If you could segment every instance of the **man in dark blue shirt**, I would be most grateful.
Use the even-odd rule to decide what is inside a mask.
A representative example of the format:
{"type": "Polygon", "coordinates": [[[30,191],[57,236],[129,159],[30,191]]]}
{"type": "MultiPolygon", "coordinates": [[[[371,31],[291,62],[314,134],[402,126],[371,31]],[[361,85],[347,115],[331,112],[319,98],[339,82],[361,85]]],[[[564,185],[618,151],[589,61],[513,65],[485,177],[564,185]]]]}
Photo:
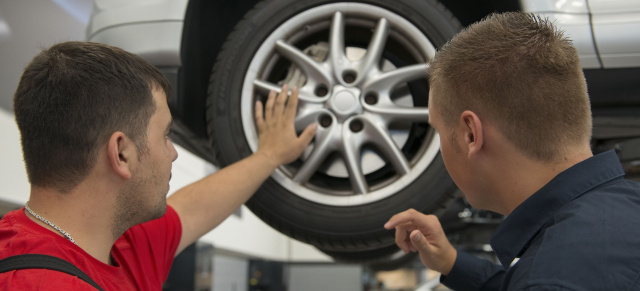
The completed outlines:
{"type": "Polygon", "coordinates": [[[640,221],[638,214],[640,207],[640,186],[636,183],[623,178],[624,174],[616,154],[610,151],[588,159],[564,171],[516,208],[497,229],[490,242],[503,266],[497,266],[477,259],[467,254],[459,253],[453,268],[443,282],[453,289],[458,290],[504,289],[515,290],[640,290],[640,221]],[[467,271],[473,269],[484,269],[484,273],[467,271]]]}
{"type": "Polygon", "coordinates": [[[454,290],[640,290],[640,184],[624,179],[624,172],[613,150],[593,157],[590,149],[591,117],[586,85],[577,53],[569,40],[547,20],[523,13],[506,13],[493,15],[461,32],[437,53],[430,68],[429,122],[440,134],[442,156],[449,173],[472,206],[501,213],[507,217],[492,236],[491,245],[499,258],[501,266],[455,250],[446,238],[437,217],[410,210],[395,215],[384,227],[396,230],[396,242],[403,251],[419,251],[422,262],[429,268],[443,273],[442,282],[454,290]]]}

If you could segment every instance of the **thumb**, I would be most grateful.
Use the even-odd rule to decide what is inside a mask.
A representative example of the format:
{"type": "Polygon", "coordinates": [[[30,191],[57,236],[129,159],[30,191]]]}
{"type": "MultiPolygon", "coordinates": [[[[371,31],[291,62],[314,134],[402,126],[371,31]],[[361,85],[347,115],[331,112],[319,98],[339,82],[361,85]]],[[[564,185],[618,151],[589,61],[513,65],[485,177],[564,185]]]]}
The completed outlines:
{"type": "Polygon", "coordinates": [[[423,252],[428,252],[429,250],[429,244],[423,234],[418,230],[414,230],[410,235],[410,238],[411,242],[415,249],[422,253],[423,252]]]}
{"type": "Polygon", "coordinates": [[[299,139],[303,145],[308,145],[314,137],[317,129],[317,123],[313,123],[309,124],[301,134],[299,137],[299,139]]]}
{"type": "Polygon", "coordinates": [[[448,275],[456,261],[457,256],[457,252],[450,244],[447,240],[441,244],[437,243],[430,243],[419,230],[414,230],[410,235],[410,240],[412,245],[419,253],[420,259],[427,268],[437,271],[445,275],[448,275]]]}

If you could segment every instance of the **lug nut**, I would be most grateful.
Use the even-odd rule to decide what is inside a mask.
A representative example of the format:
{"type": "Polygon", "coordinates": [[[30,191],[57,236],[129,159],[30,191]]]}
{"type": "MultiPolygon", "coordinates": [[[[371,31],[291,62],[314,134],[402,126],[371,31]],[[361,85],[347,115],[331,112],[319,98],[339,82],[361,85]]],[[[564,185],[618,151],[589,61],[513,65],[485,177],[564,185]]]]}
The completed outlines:
{"type": "Polygon", "coordinates": [[[364,126],[362,122],[359,120],[354,120],[350,123],[349,127],[352,132],[358,132],[362,130],[364,126]]]}
{"type": "Polygon", "coordinates": [[[319,124],[323,127],[328,127],[332,124],[332,120],[331,116],[324,114],[325,115],[321,115],[319,119],[319,124]]]}
{"type": "Polygon", "coordinates": [[[328,93],[328,88],[324,85],[320,85],[316,87],[314,92],[316,96],[321,97],[323,97],[327,95],[328,93]]]}
{"type": "Polygon", "coordinates": [[[355,73],[350,71],[343,73],[343,80],[348,84],[349,84],[353,83],[356,79],[357,77],[355,73]]]}
{"type": "Polygon", "coordinates": [[[378,102],[378,98],[376,94],[374,93],[369,93],[365,95],[365,103],[371,105],[373,105],[377,103],[378,102]]]}

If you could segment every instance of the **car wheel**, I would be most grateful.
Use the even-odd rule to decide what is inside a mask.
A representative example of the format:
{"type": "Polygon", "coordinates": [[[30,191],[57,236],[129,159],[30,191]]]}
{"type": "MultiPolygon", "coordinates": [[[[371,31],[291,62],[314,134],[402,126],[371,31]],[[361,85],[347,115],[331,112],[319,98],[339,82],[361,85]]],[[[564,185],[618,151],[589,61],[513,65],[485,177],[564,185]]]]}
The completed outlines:
{"type": "Polygon", "coordinates": [[[393,215],[410,207],[429,214],[442,212],[454,197],[456,189],[441,160],[437,133],[428,124],[428,99],[427,62],[434,56],[436,48],[442,45],[460,29],[460,23],[437,1],[413,0],[376,0],[341,2],[322,0],[277,0],[258,3],[236,27],[223,47],[211,75],[207,109],[209,133],[222,164],[229,165],[257,151],[258,138],[253,111],[256,100],[264,100],[270,90],[279,91],[282,84],[298,85],[300,90],[296,129],[301,132],[310,122],[317,122],[319,126],[313,142],[297,161],[278,168],[247,204],[254,213],[277,230],[326,251],[368,251],[390,246],[394,243],[393,231],[384,230],[383,225],[393,215]]]}

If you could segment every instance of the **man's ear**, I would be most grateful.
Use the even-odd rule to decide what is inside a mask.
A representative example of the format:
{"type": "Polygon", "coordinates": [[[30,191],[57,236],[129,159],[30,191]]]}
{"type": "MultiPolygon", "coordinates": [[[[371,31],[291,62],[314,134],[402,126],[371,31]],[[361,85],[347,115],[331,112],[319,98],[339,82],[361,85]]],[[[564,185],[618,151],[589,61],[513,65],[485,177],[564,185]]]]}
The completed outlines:
{"type": "Polygon", "coordinates": [[[123,133],[119,131],[113,133],[109,139],[107,149],[108,147],[108,156],[111,167],[113,171],[124,179],[131,179],[133,163],[137,160],[137,150],[134,142],[123,133]]]}
{"type": "Polygon", "coordinates": [[[476,154],[481,150],[484,143],[483,125],[478,116],[475,112],[469,110],[465,110],[461,115],[461,120],[463,128],[464,138],[465,144],[469,157],[476,154]]]}

